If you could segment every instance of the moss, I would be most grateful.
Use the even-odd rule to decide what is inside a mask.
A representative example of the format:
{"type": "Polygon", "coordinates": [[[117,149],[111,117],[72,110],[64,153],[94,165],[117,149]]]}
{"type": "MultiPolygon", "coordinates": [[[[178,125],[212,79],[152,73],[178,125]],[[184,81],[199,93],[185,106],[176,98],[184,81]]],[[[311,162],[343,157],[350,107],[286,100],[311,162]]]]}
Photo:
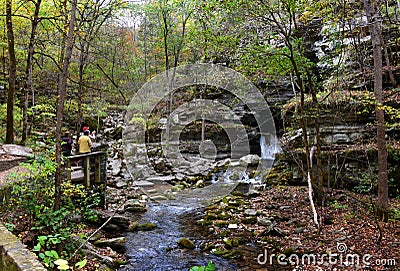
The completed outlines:
{"type": "Polygon", "coordinates": [[[210,225],[214,222],[212,220],[208,220],[200,219],[202,220],[198,220],[197,223],[198,225],[207,226],[205,225],[210,225]]]}
{"type": "Polygon", "coordinates": [[[218,219],[223,220],[227,220],[231,217],[228,213],[224,212],[220,212],[222,213],[218,214],[218,219]]]}
{"type": "Polygon", "coordinates": [[[242,256],[242,253],[240,251],[234,250],[233,251],[229,251],[229,252],[222,255],[224,258],[231,259],[238,258],[242,256]]]}
{"type": "Polygon", "coordinates": [[[257,222],[257,217],[246,217],[242,219],[242,223],[247,224],[256,224],[257,222]]]}
{"type": "Polygon", "coordinates": [[[141,231],[145,231],[152,230],[157,227],[156,226],[154,223],[147,222],[149,223],[145,223],[137,225],[137,230],[141,231]]]}
{"type": "Polygon", "coordinates": [[[231,194],[234,196],[240,197],[244,197],[244,193],[240,191],[233,191],[231,194]]]}
{"type": "Polygon", "coordinates": [[[213,250],[213,254],[217,255],[218,256],[223,256],[230,253],[230,251],[226,249],[216,248],[218,249],[213,250]]]}
{"type": "Polygon", "coordinates": [[[194,242],[186,238],[179,239],[177,243],[181,246],[185,248],[192,249],[196,248],[195,247],[195,246],[194,242]]]}
{"type": "Polygon", "coordinates": [[[216,222],[215,220],[215,225],[217,226],[221,226],[219,227],[223,226],[227,226],[229,223],[226,221],[221,220],[217,220],[216,222]]]}
{"type": "Polygon", "coordinates": [[[129,232],[135,231],[137,229],[138,223],[139,222],[134,222],[130,223],[130,224],[127,230],[129,232]]]}
{"type": "Polygon", "coordinates": [[[208,252],[212,250],[213,249],[215,249],[215,244],[209,244],[205,245],[202,245],[201,247],[201,251],[204,252],[208,252]]]}
{"type": "Polygon", "coordinates": [[[218,218],[218,215],[216,213],[212,212],[207,212],[206,216],[205,217],[206,220],[214,220],[218,218]]]}
{"type": "Polygon", "coordinates": [[[225,237],[229,235],[230,233],[230,231],[220,231],[218,234],[219,237],[225,237]]]}

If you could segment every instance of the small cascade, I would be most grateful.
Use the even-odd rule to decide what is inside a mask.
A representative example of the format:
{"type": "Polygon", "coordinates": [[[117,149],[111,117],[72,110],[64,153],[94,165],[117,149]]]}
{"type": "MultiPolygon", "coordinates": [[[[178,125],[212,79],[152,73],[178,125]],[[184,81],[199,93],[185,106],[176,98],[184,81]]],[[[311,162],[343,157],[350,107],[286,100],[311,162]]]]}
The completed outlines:
{"type": "Polygon", "coordinates": [[[276,135],[271,135],[269,141],[267,141],[265,136],[263,134],[260,138],[261,155],[261,159],[272,160],[276,159],[275,158],[275,154],[281,153],[282,151],[281,146],[280,148],[279,140],[276,135]]]}

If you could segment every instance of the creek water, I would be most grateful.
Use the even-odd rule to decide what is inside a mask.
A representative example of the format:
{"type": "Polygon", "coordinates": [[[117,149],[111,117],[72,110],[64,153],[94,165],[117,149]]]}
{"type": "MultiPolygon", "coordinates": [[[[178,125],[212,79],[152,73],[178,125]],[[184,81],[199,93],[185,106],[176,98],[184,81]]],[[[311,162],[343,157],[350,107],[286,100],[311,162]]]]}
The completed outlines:
{"type": "Polygon", "coordinates": [[[193,219],[192,214],[199,210],[186,205],[175,206],[158,203],[153,203],[148,206],[148,211],[142,214],[137,217],[139,223],[151,222],[158,226],[150,231],[140,231],[127,233],[126,254],[129,259],[129,263],[118,271],[161,271],[188,270],[194,266],[200,266],[207,265],[208,261],[213,261],[218,270],[237,270],[236,266],[225,259],[216,256],[212,254],[205,254],[200,251],[199,246],[202,240],[187,227],[188,220],[193,219]],[[184,237],[195,242],[196,249],[185,249],[178,246],[177,241],[184,237]]]}
{"type": "MultiPolygon", "coordinates": [[[[136,214],[134,219],[140,223],[144,223],[149,222],[158,225],[155,229],[148,231],[142,231],[130,232],[126,234],[126,254],[129,259],[129,263],[117,271],[161,271],[188,270],[194,266],[205,266],[209,261],[213,261],[217,268],[216,270],[241,270],[233,263],[226,259],[216,256],[211,253],[207,254],[201,252],[199,247],[204,238],[200,236],[189,225],[193,225],[192,220],[197,216],[194,214],[202,212],[204,206],[208,205],[216,199],[228,194],[236,187],[237,182],[230,180],[228,172],[220,176],[215,175],[211,182],[211,184],[201,189],[195,189],[180,193],[175,196],[175,200],[152,202],[148,203],[148,209],[146,213],[136,214]],[[180,247],[176,242],[182,238],[187,238],[195,243],[195,249],[185,249],[180,247]]],[[[264,169],[272,167],[274,160],[274,155],[281,152],[278,140],[274,137],[268,140],[263,136],[260,138],[261,156],[261,164],[264,169]]],[[[247,174],[244,173],[241,180],[250,184],[260,180],[249,179],[247,174]]],[[[168,189],[165,183],[156,183],[155,187],[157,191],[168,189]]],[[[252,255],[257,255],[254,247],[248,246],[252,255]]]]}

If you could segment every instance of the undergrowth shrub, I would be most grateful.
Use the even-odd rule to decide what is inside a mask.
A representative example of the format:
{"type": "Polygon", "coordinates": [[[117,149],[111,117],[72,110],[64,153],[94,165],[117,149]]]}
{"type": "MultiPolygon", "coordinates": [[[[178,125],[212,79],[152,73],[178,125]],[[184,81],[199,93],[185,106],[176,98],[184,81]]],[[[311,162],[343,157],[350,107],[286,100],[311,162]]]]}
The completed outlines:
{"type": "Polygon", "coordinates": [[[94,208],[98,206],[100,202],[100,195],[91,191],[86,190],[83,185],[64,182],[62,186],[62,202],[60,210],[54,210],[54,187],[56,168],[56,164],[53,160],[51,155],[42,155],[37,157],[30,163],[26,163],[22,165],[23,170],[18,173],[13,173],[10,177],[14,180],[11,183],[11,199],[8,205],[9,209],[19,210],[25,213],[24,219],[28,219],[33,222],[26,224],[30,227],[23,230],[32,232],[36,238],[34,244],[33,250],[39,257],[47,268],[57,268],[57,260],[70,257],[76,248],[70,240],[71,235],[76,232],[83,220],[76,217],[88,220],[96,220],[96,215],[94,208]]]}

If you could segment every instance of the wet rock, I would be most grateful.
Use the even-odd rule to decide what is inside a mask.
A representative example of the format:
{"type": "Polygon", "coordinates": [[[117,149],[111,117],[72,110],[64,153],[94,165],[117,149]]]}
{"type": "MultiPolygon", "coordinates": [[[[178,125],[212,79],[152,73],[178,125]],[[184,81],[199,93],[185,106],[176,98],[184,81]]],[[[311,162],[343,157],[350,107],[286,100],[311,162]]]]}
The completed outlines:
{"type": "Polygon", "coordinates": [[[172,187],[171,186],[171,191],[174,192],[179,192],[185,187],[182,185],[176,185],[172,187]]]}
{"type": "Polygon", "coordinates": [[[215,249],[215,244],[201,244],[200,248],[202,252],[208,252],[212,250],[213,249],[215,249]]]}
{"type": "Polygon", "coordinates": [[[129,201],[125,206],[124,210],[127,212],[135,213],[136,212],[145,212],[147,211],[146,207],[142,204],[136,201],[129,201]]]}
{"type": "Polygon", "coordinates": [[[112,161],[112,174],[113,176],[117,176],[121,171],[122,165],[122,160],[118,159],[116,159],[112,161]]]}
{"type": "Polygon", "coordinates": [[[98,268],[99,271],[111,271],[115,270],[111,268],[106,265],[102,264],[104,265],[102,265],[99,267],[98,268]]]}
{"type": "Polygon", "coordinates": [[[256,224],[257,222],[257,218],[253,216],[251,217],[246,217],[241,220],[243,224],[256,224]]]}
{"type": "Polygon", "coordinates": [[[115,187],[119,189],[124,188],[128,187],[127,186],[127,183],[121,180],[122,181],[118,181],[115,185],[115,187]]]}
{"type": "Polygon", "coordinates": [[[186,238],[179,239],[177,243],[181,246],[185,248],[192,249],[196,248],[195,247],[195,246],[194,242],[186,238]]]}
{"type": "Polygon", "coordinates": [[[299,227],[299,228],[294,229],[294,231],[296,234],[303,233],[305,231],[303,227],[299,227]]]}
{"type": "MultiPolygon", "coordinates": [[[[83,249],[83,253],[90,259],[98,259],[100,263],[105,264],[109,267],[112,268],[117,268],[118,266],[112,257],[102,255],[93,250],[83,249]]],[[[106,270],[105,268],[104,270],[106,270]]]]}
{"type": "Polygon", "coordinates": [[[289,210],[293,207],[289,206],[283,206],[279,207],[279,210],[289,210]]]}
{"type": "Polygon", "coordinates": [[[155,196],[151,196],[151,199],[155,201],[164,201],[169,199],[165,196],[161,195],[153,195],[155,196]]]}
{"type": "Polygon", "coordinates": [[[258,235],[260,236],[264,236],[269,235],[267,236],[284,237],[286,235],[282,230],[277,227],[276,228],[276,224],[271,224],[268,229],[265,230],[258,235]]]}
{"type": "Polygon", "coordinates": [[[226,254],[230,253],[230,251],[226,249],[218,248],[215,249],[214,250],[213,248],[212,253],[218,256],[222,256],[226,254]]]}
{"type": "Polygon", "coordinates": [[[238,207],[244,202],[240,201],[232,200],[228,202],[228,205],[234,207],[238,207]]]}
{"type": "Polygon", "coordinates": [[[157,227],[156,226],[154,223],[146,222],[148,223],[138,224],[136,228],[136,229],[140,231],[147,231],[152,230],[157,227]]]}
{"type": "Polygon", "coordinates": [[[222,213],[218,214],[218,219],[225,220],[229,219],[231,217],[228,213],[224,212],[220,212],[222,213]]]}
{"type": "Polygon", "coordinates": [[[223,241],[226,247],[226,248],[230,248],[237,247],[239,244],[239,240],[235,238],[232,239],[228,238],[224,238],[224,240],[223,241]]]}
{"type": "Polygon", "coordinates": [[[97,224],[101,225],[105,222],[111,217],[110,221],[104,226],[105,231],[106,230],[113,231],[125,231],[128,227],[130,223],[130,219],[128,217],[121,215],[116,215],[112,216],[112,214],[102,210],[97,210],[98,218],[96,222],[97,224]]]}
{"type": "Polygon", "coordinates": [[[247,209],[243,212],[247,215],[250,216],[256,216],[257,215],[257,211],[253,209],[247,209]]]}
{"type": "Polygon", "coordinates": [[[228,166],[230,164],[231,160],[230,158],[226,158],[226,159],[221,160],[215,163],[214,166],[215,167],[220,168],[228,166]]]}
{"type": "Polygon", "coordinates": [[[94,246],[95,245],[99,247],[109,247],[114,250],[119,251],[125,251],[125,247],[126,239],[125,237],[118,237],[116,238],[109,239],[103,240],[98,240],[94,242],[94,246]]]}
{"type": "Polygon", "coordinates": [[[228,227],[228,229],[238,229],[238,225],[236,224],[229,224],[228,227]]]}
{"type": "Polygon", "coordinates": [[[130,223],[130,224],[127,230],[129,232],[135,231],[137,229],[138,223],[139,222],[134,222],[130,223]]]}
{"type": "Polygon", "coordinates": [[[206,216],[205,217],[206,220],[214,220],[218,218],[216,217],[218,217],[216,213],[212,212],[207,212],[206,216]]]}
{"type": "Polygon", "coordinates": [[[269,218],[258,218],[258,221],[257,222],[259,226],[269,226],[273,223],[272,222],[269,218]]]}
{"type": "Polygon", "coordinates": [[[227,226],[229,223],[227,221],[221,220],[216,220],[215,223],[215,225],[220,227],[227,226]]]}
{"type": "Polygon", "coordinates": [[[233,196],[242,197],[244,196],[244,193],[240,191],[232,191],[232,193],[231,193],[233,196]]]}
{"type": "Polygon", "coordinates": [[[259,161],[260,161],[260,157],[258,155],[250,154],[245,156],[244,156],[239,159],[240,165],[245,166],[258,165],[259,161]]]}
{"type": "Polygon", "coordinates": [[[169,200],[176,200],[176,198],[172,192],[170,191],[165,191],[164,196],[169,200]]]}
{"type": "Polygon", "coordinates": [[[204,181],[203,180],[199,180],[199,182],[198,180],[194,186],[197,188],[201,188],[205,186],[204,181]]]}

